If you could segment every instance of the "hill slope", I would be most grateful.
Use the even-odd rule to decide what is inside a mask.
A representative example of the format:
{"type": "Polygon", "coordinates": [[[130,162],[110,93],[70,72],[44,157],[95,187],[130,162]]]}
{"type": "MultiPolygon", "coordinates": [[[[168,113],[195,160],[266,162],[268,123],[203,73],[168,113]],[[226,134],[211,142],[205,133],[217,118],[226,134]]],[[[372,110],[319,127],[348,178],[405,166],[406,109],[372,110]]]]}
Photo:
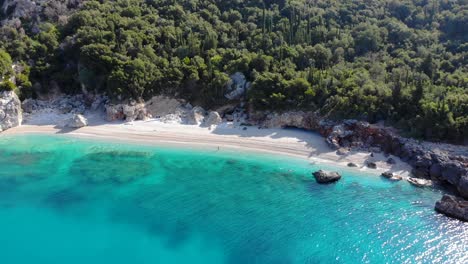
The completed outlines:
{"type": "Polygon", "coordinates": [[[246,100],[254,110],[288,111],[292,109],[319,110],[322,115],[332,118],[357,118],[373,122],[386,120],[406,130],[410,135],[435,140],[463,141],[468,136],[468,6],[467,1],[381,0],[353,1],[302,0],[278,1],[163,0],[67,1],[40,0],[32,9],[30,0],[14,1],[4,0],[2,4],[5,19],[0,30],[0,47],[22,66],[14,72],[4,71],[2,75],[14,75],[17,88],[2,84],[21,93],[23,98],[60,88],[68,93],[87,92],[106,93],[116,100],[147,98],[157,94],[167,94],[185,98],[209,107],[230,103],[225,94],[229,75],[240,71],[252,85],[247,95],[233,101],[246,100]]]}

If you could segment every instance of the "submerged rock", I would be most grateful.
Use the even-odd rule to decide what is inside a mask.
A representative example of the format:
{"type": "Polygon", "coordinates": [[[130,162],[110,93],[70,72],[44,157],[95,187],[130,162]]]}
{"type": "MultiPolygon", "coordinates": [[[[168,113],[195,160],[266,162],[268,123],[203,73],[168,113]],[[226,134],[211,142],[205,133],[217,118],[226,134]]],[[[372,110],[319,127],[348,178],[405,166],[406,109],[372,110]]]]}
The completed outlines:
{"type": "Polygon", "coordinates": [[[450,217],[453,217],[459,219],[463,221],[468,222],[468,201],[465,200],[451,195],[444,195],[441,200],[436,202],[435,206],[435,210],[450,217]]]}
{"type": "Polygon", "coordinates": [[[22,114],[21,103],[17,95],[12,91],[5,91],[0,93],[0,132],[7,129],[15,127],[20,126],[22,122],[22,114]]]}
{"type": "Polygon", "coordinates": [[[413,185],[417,187],[428,187],[433,185],[432,181],[431,180],[427,180],[423,179],[410,177],[410,178],[407,179],[408,182],[413,185]]]}
{"type": "Polygon", "coordinates": [[[388,171],[383,173],[382,172],[381,176],[388,179],[393,181],[397,181],[402,180],[402,176],[395,174],[391,172],[388,171]]]}
{"type": "Polygon", "coordinates": [[[75,128],[79,128],[84,127],[88,125],[88,121],[87,120],[83,115],[78,114],[76,115],[75,115],[70,119],[67,121],[66,126],[68,127],[75,128]]]}
{"type": "Polygon", "coordinates": [[[337,172],[332,172],[321,170],[318,171],[313,173],[313,175],[318,183],[329,183],[337,181],[341,179],[341,175],[337,172]]]}

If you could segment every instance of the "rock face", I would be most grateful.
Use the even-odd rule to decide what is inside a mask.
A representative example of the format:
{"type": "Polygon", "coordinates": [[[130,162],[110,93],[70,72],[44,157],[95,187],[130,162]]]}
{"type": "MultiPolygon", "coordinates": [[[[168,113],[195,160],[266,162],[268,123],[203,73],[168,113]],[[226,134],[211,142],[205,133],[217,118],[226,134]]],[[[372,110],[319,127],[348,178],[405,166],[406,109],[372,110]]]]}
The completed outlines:
{"type": "Polygon", "coordinates": [[[232,100],[239,99],[245,95],[250,86],[250,83],[246,81],[246,78],[244,74],[240,72],[237,72],[230,76],[230,79],[226,85],[227,91],[228,92],[224,95],[227,99],[232,100]]]}
{"type": "Polygon", "coordinates": [[[340,174],[336,172],[332,172],[321,170],[318,171],[313,173],[313,175],[318,183],[329,183],[337,181],[341,179],[341,175],[340,174]]]}
{"type": "Polygon", "coordinates": [[[197,107],[193,107],[191,111],[187,114],[186,123],[188,124],[195,125],[199,125],[204,122],[206,112],[203,108],[196,106],[197,107]]]}
{"type": "Polygon", "coordinates": [[[87,120],[83,115],[77,114],[78,115],[74,115],[70,120],[69,119],[66,125],[68,127],[75,128],[79,128],[84,127],[88,125],[88,121],[87,120]]]}
{"type": "Polygon", "coordinates": [[[441,200],[436,202],[435,209],[435,210],[448,216],[456,218],[466,222],[468,222],[468,201],[456,197],[451,195],[444,195],[441,200]]]}
{"type": "Polygon", "coordinates": [[[369,168],[373,169],[377,169],[377,166],[375,162],[366,162],[366,166],[369,168]]]}
{"type": "Polygon", "coordinates": [[[217,125],[221,123],[222,121],[222,119],[218,112],[212,111],[211,111],[205,119],[205,125],[208,126],[217,125]]]}
{"type": "Polygon", "coordinates": [[[0,132],[7,129],[21,125],[22,121],[22,114],[21,103],[17,95],[12,91],[5,91],[0,93],[0,132]]]}

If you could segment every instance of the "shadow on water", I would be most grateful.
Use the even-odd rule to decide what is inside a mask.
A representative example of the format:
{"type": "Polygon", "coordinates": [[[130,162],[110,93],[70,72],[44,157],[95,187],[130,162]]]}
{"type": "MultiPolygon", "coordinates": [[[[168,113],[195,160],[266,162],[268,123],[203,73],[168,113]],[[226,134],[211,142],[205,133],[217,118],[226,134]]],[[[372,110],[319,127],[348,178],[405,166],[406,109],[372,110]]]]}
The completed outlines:
{"type": "Polygon", "coordinates": [[[59,210],[64,210],[69,209],[78,204],[81,204],[87,201],[86,196],[74,190],[76,188],[66,188],[56,191],[52,191],[51,193],[47,194],[43,201],[45,205],[53,208],[59,210]]]}

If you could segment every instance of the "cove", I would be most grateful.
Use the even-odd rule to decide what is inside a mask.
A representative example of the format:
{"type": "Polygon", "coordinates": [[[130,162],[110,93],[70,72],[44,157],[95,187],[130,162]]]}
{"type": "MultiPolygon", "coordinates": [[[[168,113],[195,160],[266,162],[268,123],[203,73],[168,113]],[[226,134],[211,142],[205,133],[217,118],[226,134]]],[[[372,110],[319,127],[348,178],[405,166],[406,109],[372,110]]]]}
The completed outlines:
{"type": "Polygon", "coordinates": [[[435,213],[433,206],[443,193],[434,189],[418,189],[404,182],[391,182],[376,175],[316,164],[295,158],[229,150],[213,151],[194,149],[189,147],[147,146],[79,139],[65,136],[17,135],[0,137],[0,263],[263,263],[391,263],[467,263],[468,228],[466,224],[435,213]],[[317,185],[310,172],[323,168],[339,170],[344,178],[335,184],[317,185]]]}

